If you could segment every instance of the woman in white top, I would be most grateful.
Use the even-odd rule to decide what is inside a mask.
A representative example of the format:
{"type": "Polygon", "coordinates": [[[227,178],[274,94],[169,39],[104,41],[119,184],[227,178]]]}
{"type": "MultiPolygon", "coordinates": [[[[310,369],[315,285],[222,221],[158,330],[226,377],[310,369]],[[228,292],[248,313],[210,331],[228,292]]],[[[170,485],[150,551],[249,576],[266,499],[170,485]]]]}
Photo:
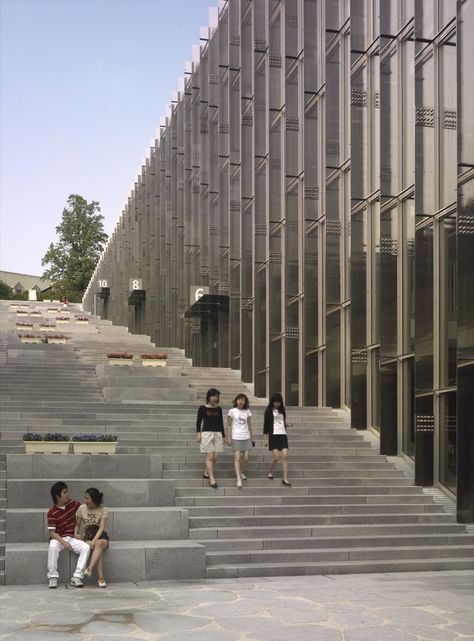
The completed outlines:
{"type": "Polygon", "coordinates": [[[267,477],[273,481],[273,471],[275,464],[282,458],[283,475],[282,484],[286,486],[292,486],[288,479],[288,440],[286,428],[293,425],[286,421],[286,411],[284,405],[283,398],[280,393],[274,393],[271,398],[268,406],[265,411],[264,418],[264,433],[265,445],[268,445],[272,455],[272,460],[267,477]]]}
{"type": "Polygon", "coordinates": [[[246,480],[245,467],[249,459],[249,452],[255,444],[251,422],[251,413],[249,409],[249,402],[246,394],[238,394],[234,400],[233,407],[228,413],[227,422],[227,444],[232,446],[234,458],[234,465],[237,481],[237,488],[242,488],[242,480],[246,480]]]}

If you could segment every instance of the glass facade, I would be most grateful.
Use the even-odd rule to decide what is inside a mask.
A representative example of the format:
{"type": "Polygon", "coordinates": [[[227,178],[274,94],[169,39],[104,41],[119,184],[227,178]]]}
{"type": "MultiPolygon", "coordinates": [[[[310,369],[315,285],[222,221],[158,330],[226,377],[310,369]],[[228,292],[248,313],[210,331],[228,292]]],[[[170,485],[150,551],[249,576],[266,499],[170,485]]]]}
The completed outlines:
{"type": "Polygon", "coordinates": [[[459,520],[474,520],[473,447],[474,312],[472,290],[474,283],[474,91],[470,66],[474,57],[474,0],[221,0],[217,25],[208,29],[148,153],[85,296],[84,307],[138,332],[149,334],[157,345],[182,347],[195,364],[236,368],[260,397],[281,390],[288,405],[325,405],[350,409],[353,428],[378,430],[382,454],[403,453],[414,460],[417,483],[439,483],[457,495],[459,520]]]}

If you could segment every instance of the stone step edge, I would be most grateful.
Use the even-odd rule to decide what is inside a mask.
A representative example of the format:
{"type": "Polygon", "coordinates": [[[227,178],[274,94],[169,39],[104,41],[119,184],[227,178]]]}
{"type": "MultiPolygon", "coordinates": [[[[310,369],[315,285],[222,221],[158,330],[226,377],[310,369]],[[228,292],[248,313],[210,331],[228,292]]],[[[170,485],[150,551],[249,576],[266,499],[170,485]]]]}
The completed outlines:
{"type": "Polygon", "coordinates": [[[474,560],[454,557],[450,558],[385,560],[346,561],[330,562],[284,563],[225,565],[207,566],[207,578],[229,578],[255,576],[265,576],[315,574],[345,574],[352,573],[356,574],[373,573],[398,572],[403,571],[412,572],[451,569],[474,569],[474,560]]]}
{"type": "MultiPolygon", "coordinates": [[[[474,544],[461,543],[458,545],[449,544],[443,545],[438,544],[427,546],[397,545],[396,549],[392,546],[376,546],[375,548],[365,547],[359,547],[305,548],[283,548],[275,549],[223,551],[206,550],[206,557],[215,558],[247,555],[251,557],[268,556],[281,553],[290,556],[315,553],[320,554],[340,553],[349,555],[352,554],[365,553],[369,554],[375,550],[379,553],[399,552],[406,552],[410,551],[417,552],[427,551],[434,552],[439,552],[439,558],[449,557],[441,553],[445,551],[454,552],[462,548],[466,550],[466,558],[471,558],[474,562],[474,544]]],[[[350,557],[345,560],[351,560],[350,557]]],[[[457,558],[465,558],[463,557],[454,557],[457,558]]],[[[292,561],[285,561],[289,563],[292,561]]]]}

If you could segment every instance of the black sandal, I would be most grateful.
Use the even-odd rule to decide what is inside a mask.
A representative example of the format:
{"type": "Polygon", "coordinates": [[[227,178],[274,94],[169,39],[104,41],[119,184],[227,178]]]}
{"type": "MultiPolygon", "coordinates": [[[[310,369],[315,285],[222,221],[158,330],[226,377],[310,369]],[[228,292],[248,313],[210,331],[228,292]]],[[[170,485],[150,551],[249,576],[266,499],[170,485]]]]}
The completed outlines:
{"type": "Polygon", "coordinates": [[[291,486],[291,483],[287,481],[283,480],[282,481],[282,485],[287,486],[291,486]]]}
{"type": "Polygon", "coordinates": [[[274,478],[273,474],[269,473],[268,475],[267,473],[267,477],[269,480],[273,480],[274,478]]]}
{"type": "Polygon", "coordinates": [[[208,475],[205,473],[203,473],[203,478],[209,480],[209,475],[208,475]]]}

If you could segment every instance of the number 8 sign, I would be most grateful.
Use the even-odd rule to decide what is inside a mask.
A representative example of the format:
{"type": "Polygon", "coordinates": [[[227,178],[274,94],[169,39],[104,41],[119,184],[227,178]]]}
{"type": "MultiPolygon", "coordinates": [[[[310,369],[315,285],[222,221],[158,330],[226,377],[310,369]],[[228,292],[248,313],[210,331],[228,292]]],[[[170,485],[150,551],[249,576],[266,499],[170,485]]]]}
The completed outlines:
{"type": "Polygon", "coordinates": [[[143,279],[135,278],[130,278],[129,281],[129,290],[132,291],[141,290],[143,289],[142,280],[143,279]]]}

